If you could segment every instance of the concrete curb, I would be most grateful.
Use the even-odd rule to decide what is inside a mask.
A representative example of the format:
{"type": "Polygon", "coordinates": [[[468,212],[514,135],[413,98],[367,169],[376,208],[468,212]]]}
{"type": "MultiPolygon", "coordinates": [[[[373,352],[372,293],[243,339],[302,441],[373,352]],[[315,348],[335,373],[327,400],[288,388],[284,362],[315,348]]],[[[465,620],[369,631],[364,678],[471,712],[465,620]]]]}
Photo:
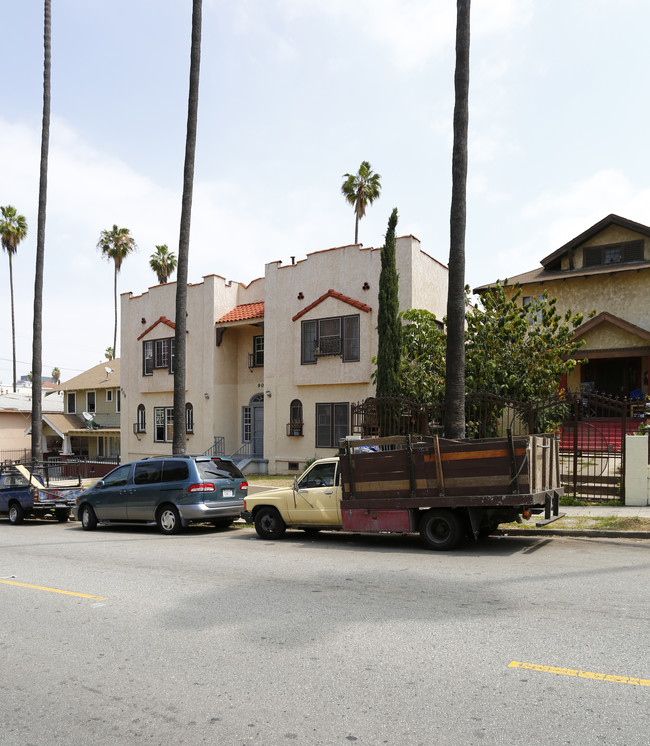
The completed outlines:
{"type": "Polygon", "coordinates": [[[561,536],[578,537],[601,538],[625,538],[650,540],[650,532],[640,531],[595,530],[593,529],[522,529],[514,528],[512,529],[500,529],[492,535],[497,536],[511,536],[515,535],[536,536],[561,536]]]}

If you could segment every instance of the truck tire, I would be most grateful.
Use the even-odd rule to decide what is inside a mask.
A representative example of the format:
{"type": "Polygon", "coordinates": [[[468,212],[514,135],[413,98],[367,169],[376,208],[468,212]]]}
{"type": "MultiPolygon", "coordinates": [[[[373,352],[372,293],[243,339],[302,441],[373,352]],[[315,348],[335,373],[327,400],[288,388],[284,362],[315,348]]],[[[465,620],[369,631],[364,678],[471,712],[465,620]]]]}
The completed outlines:
{"type": "Polygon", "coordinates": [[[449,509],[431,509],[422,516],[419,525],[419,529],[422,540],[427,548],[440,551],[450,550],[457,546],[463,535],[463,527],[459,516],[453,511],[449,509]]]}
{"type": "Polygon", "coordinates": [[[176,507],[168,503],[160,508],[156,517],[156,521],[159,529],[163,534],[168,535],[178,534],[181,530],[182,526],[180,516],[176,507]]]}
{"type": "Polygon", "coordinates": [[[94,530],[97,526],[97,519],[95,514],[92,508],[88,505],[83,505],[81,509],[79,518],[83,529],[87,531],[94,530]]]}
{"type": "Polygon", "coordinates": [[[255,513],[255,528],[258,535],[261,539],[275,540],[282,537],[286,530],[286,525],[279,513],[275,508],[269,507],[263,507],[255,513]]]}
{"type": "Polygon", "coordinates": [[[59,523],[67,522],[69,517],[70,511],[67,509],[56,509],[55,512],[55,518],[59,523]]]}
{"type": "Polygon", "coordinates": [[[12,502],[9,507],[9,511],[8,515],[10,524],[15,525],[19,524],[23,522],[25,516],[25,512],[22,506],[17,502],[12,502]]]}

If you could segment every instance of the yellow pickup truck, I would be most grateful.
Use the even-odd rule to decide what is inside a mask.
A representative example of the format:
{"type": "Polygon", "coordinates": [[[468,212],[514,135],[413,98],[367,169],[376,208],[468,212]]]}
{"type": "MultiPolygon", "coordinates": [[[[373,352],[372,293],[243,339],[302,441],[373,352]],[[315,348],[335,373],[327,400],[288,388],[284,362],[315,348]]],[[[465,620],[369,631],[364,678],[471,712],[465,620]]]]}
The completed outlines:
{"type": "Polygon", "coordinates": [[[253,523],[261,539],[279,539],[288,527],[314,532],[326,529],[373,533],[419,533],[427,549],[451,550],[467,535],[476,539],[494,532],[499,524],[545,514],[539,526],[561,518],[558,507],[561,494],[558,443],[554,435],[512,436],[505,438],[457,441],[426,437],[400,436],[340,441],[339,456],[315,461],[290,488],[262,492],[246,497],[242,516],[253,523]]]}

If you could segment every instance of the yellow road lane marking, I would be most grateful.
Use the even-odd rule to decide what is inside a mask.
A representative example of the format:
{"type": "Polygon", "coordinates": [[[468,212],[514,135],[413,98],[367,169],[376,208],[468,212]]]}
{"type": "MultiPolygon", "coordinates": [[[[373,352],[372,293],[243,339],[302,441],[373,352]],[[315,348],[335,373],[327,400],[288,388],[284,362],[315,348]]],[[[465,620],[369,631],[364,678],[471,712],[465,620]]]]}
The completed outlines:
{"type": "Polygon", "coordinates": [[[28,584],[12,581],[0,579],[0,583],[45,591],[56,593],[97,600],[106,600],[106,597],[102,597],[86,594],[64,590],[28,584]]]}
{"type": "Polygon", "coordinates": [[[650,687],[650,679],[645,679],[586,671],[528,663],[516,661],[509,662],[509,667],[575,677],[640,686],[646,686],[650,687]]]}

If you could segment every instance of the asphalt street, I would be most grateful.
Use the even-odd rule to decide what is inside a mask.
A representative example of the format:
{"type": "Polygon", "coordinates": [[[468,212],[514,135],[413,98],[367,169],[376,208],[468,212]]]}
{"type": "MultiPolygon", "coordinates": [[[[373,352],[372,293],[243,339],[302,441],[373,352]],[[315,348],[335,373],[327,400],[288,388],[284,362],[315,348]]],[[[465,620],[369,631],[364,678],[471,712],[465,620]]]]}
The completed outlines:
{"type": "Polygon", "coordinates": [[[261,541],[250,527],[219,531],[199,526],[173,537],[159,535],[154,528],[102,528],[87,534],[78,525],[33,520],[17,527],[0,520],[0,620],[4,632],[0,644],[0,742],[12,746],[27,744],[303,744],[647,744],[650,707],[650,542],[641,540],[532,537],[494,537],[447,554],[426,551],[415,536],[364,536],[326,532],[312,538],[296,530],[277,542],[261,541]]]}

